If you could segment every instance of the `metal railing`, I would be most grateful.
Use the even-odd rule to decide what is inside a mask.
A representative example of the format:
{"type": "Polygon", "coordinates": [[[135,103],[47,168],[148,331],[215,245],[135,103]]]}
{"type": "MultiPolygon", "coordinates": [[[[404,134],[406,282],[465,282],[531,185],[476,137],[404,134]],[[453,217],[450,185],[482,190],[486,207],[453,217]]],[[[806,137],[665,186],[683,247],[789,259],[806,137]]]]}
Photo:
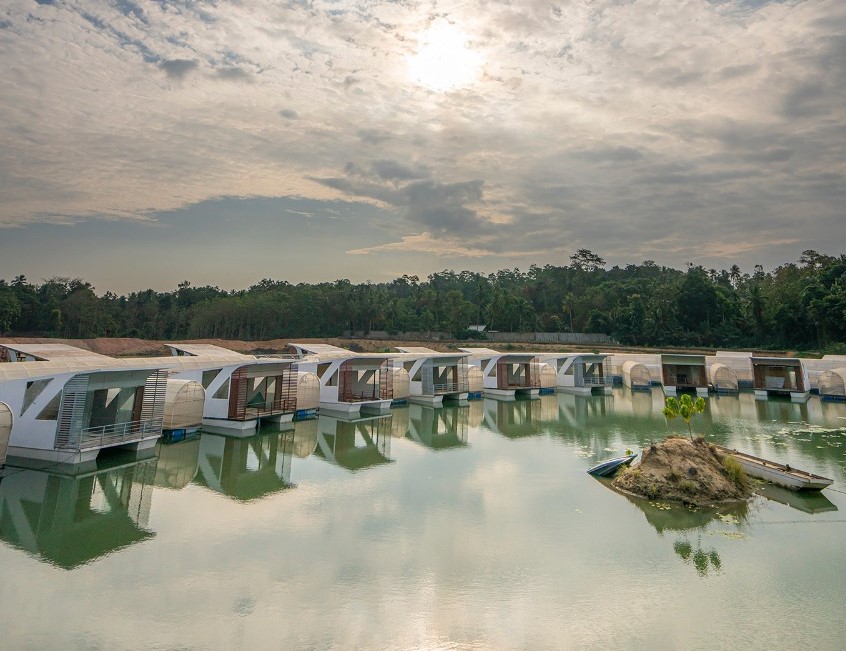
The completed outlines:
{"type": "Polygon", "coordinates": [[[75,450],[82,450],[103,447],[136,441],[151,436],[161,434],[163,422],[163,418],[155,418],[147,420],[133,421],[121,423],[81,429],[76,435],[71,434],[68,441],[60,445],[60,449],[75,450]]]}
{"type": "Polygon", "coordinates": [[[584,375],[584,385],[591,387],[600,386],[604,386],[608,383],[606,378],[596,375],[584,375]]]}
{"type": "Polygon", "coordinates": [[[445,393],[459,393],[468,391],[468,383],[454,382],[446,382],[442,383],[437,383],[433,384],[433,395],[437,395],[445,393]]]}

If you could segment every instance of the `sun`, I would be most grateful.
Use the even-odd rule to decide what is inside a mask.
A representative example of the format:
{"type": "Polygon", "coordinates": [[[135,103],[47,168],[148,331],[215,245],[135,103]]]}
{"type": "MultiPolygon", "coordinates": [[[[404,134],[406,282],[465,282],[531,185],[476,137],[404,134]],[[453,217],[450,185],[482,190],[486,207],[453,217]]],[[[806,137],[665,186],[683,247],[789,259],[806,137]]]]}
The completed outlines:
{"type": "Polygon", "coordinates": [[[437,91],[447,91],[468,85],[477,78],[481,64],[481,56],[468,46],[468,39],[465,33],[455,25],[445,20],[441,19],[436,21],[424,32],[420,35],[417,51],[409,60],[409,72],[412,79],[424,86],[437,91]]]}

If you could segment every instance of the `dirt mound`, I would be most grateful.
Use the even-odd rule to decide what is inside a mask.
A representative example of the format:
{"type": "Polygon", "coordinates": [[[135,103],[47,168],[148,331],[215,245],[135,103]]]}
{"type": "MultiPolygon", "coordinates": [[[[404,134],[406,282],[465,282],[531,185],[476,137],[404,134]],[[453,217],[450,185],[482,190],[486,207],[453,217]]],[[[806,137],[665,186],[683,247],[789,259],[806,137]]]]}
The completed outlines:
{"type": "Polygon", "coordinates": [[[714,447],[701,438],[693,440],[677,437],[672,437],[644,449],[639,464],[621,471],[613,481],[613,486],[618,489],[654,500],[673,501],[691,505],[701,506],[721,501],[747,499],[751,494],[751,489],[745,475],[736,462],[722,454],[714,447]]]}

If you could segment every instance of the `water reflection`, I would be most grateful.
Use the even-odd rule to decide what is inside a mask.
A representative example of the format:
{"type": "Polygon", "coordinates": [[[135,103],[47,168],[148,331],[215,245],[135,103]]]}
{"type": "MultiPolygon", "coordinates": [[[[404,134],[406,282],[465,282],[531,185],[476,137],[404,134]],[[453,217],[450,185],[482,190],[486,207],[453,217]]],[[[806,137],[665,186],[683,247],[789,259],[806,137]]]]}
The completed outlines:
{"type": "Polygon", "coordinates": [[[189,439],[174,443],[166,443],[160,442],[157,447],[159,460],[156,470],[155,485],[159,487],[178,490],[187,486],[195,477],[198,469],[200,446],[200,437],[196,436],[189,439]]]}
{"type": "Polygon", "coordinates": [[[542,407],[543,401],[539,399],[519,399],[512,401],[500,401],[485,398],[484,402],[483,423],[484,427],[491,431],[505,436],[509,438],[521,438],[541,435],[546,430],[542,418],[542,407]]]}
{"type": "Polygon", "coordinates": [[[750,508],[747,502],[729,502],[713,508],[687,508],[649,500],[622,493],[635,507],[642,511],[647,521],[662,538],[666,531],[678,534],[672,545],[675,554],[686,564],[690,564],[701,578],[721,572],[722,561],[714,544],[703,545],[703,535],[722,535],[731,538],[742,538],[743,534],[738,530],[746,522],[750,508]],[[710,524],[718,521],[722,527],[716,531],[710,529],[710,524]]]}
{"type": "Polygon", "coordinates": [[[683,562],[692,564],[699,576],[704,578],[710,573],[718,573],[722,568],[722,561],[716,549],[712,547],[708,550],[702,548],[701,539],[696,540],[696,547],[686,538],[677,540],[673,544],[673,548],[676,554],[681,558],[683,562]]]}
{"type": "Polygon", "coordinates": [[[470,406],[449,406],[437,408],[419,405],[411,404],[407,410],[409,416],[406,437],[432,450],[440,450],[468,446],[469,419],[470,406]]]}
{"type": "Polygon", "coordinates": [[[833,503],[821,492],[797,492],[771,484],[764,484],[755,491],[768,499],[785,505],[808,514],[814,514],[837,511],[838,507],[833,503]]]}
{"type": "Polygon", "coordinates": [[[291,462],[294,445],[294,432],[287,431],[256,435],[248,438],[235,438],[204,432],[199,440],[198,459],[198,469],[194,482],[239,501],[250,501],[293,487],[291,480],[291,462]]]}
{"type": "Polygon", "coordinates": [[[0,539],[61,568],[71,569],[128,546],[153,537],[154,533],[147,529],[158,460],[152,458],[118,465],[73,476],[44,471],[15,469],[0,480],[0,539]]]}
{"type": "Polygon", "coordinates": [[[390,453],[390,445],[392,430],[392,416],[383,416],[349,421],[327,416],[319,416],[318,425],[316,455],[331,463],[352,471],[356,471],[391,462],[390,453]]]}

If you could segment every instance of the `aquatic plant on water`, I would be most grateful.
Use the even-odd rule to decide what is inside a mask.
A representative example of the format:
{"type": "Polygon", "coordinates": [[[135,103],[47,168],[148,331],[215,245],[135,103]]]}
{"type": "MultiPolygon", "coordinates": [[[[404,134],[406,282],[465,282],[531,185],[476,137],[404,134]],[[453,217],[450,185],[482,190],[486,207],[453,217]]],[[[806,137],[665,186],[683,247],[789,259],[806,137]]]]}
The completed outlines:
{"type": "Polygon", "coordinates": [[[681,417],[687,425],[690,439],[692,439],[691,420],[695,414],[704,412],[705,406],[705,400],[701,397],[697,397],[695,401],[690,395],[685,394],[679,399],[672,397],[666,397],[665,406],[662,412],[667,419],[671,420],[677,417],[681,417]]]}

